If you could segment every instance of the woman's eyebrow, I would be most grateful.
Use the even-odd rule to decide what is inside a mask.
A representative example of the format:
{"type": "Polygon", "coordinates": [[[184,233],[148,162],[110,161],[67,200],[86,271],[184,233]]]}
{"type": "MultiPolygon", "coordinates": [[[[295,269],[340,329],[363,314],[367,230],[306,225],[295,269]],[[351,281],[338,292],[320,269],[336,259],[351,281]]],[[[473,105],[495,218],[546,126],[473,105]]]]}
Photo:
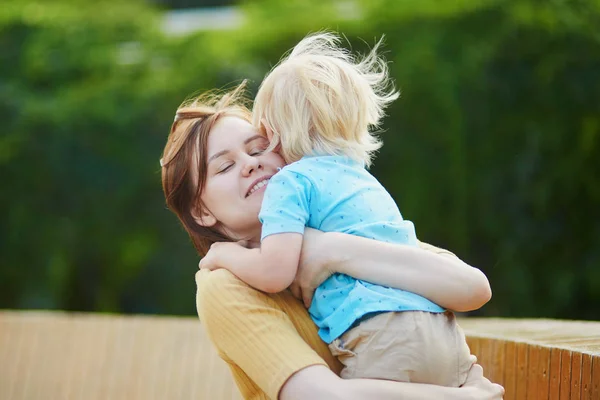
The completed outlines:
{"type": "Polygon", "coordinates": [[[249,138],[244,141],[244,144],[247,144],[255,140],[260,139],[267,139],[264,136],[260,135],[257,134],[249,138]]]}
{"type": "MultiPolygon", "coordinates": [[[[219,157],[228,153],[229,153],[229,150],[223,150],[218,152],[213,155],[208,159],[207,164],[219,157]]],[[[260,135],[254,135],[244,141],[244,145],[246,145],[251,142],[258,139],[265,139],[264,136],[260,135]]]]}
{"type": "Polygon", "coordinates": [[[216,159],[229,152],[229,150],[223,150],[219,152],[218,152],[213,155],[208,159],[207,164],[216,159]]]}

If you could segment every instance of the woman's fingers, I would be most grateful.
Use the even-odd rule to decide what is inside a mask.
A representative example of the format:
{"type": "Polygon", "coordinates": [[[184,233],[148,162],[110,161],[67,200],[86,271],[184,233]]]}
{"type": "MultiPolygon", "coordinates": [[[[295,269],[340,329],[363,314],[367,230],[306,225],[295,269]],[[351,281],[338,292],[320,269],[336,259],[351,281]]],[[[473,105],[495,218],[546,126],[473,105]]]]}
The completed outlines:
{"type": "Polygon", "coordinates": [[[294,281],[290,286],[290,291],[292,292],[293,296],[300,300],[303,298],[301,289],[297,281],[294,281]]]}
{"type": "Polygon", "coordinates": [[[475,398],[489,400],[502,400],[504,393],[504,388],[500,385],[493,383],[483,376],[483,368],[478,364],[474,364],[470,370],[466,381],[462,387],[468,389],[472,392],[474,392],[475,398]]]}
{"type": "Polygon", "coordinates": [[[494,390],[495,390],[497,394],[496,396],[498,400],[502,400],[505,393],[505,390],[503,386],[496,384],[492,383],[493,387],[494,385],[494,390]]]}
{"type": "Polygon", "coordinates": [[[470,383],[475,382],[483,378],[484,378],[483,373],[483,369],[481,365],[477,364],[473,364],[468,374],[465,384],[466,385],[470,383]]]}
{"type": "Polygon", "coordinates": [[[297,299],[302,300],[306,308],[310,307],[315,290],[301,284],[297,278],[290,286],[289,288],[292,293],[297,299]]]}
{"type": "Polygon", "coordinates": [[[310,307],[314,293],[314,290],[306,290],[306,289],[302,291],[302,297],[304,304],[307,309],[310,308],[310,307]]]}
{"type": "Polygon", "coordinates": [[[310,307],[315,290],[301,285],[298,280],[295,280],[290,286],[289,288],[293,295],[298,299],[303,301],[304,305],[307,309],[310,307]]]}

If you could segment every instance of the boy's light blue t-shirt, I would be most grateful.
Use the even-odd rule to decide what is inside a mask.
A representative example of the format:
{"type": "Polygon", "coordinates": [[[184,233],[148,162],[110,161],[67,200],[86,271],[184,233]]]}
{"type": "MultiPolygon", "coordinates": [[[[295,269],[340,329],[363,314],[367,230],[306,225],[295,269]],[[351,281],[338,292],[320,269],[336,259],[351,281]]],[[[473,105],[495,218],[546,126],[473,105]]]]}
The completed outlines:
{"type": "MultiPolygon", "coordinates": [[[[343,156],[315,156],[306,157],[285,167],[271,178],[267,187],[259,216],[262,223],[261,240],[272,234],[296,232],[302,234],[306,226],[326,232],[341,232],[386,242],[417,246],[417,241],[413,222],[404,220],[395,202],[383,186],[359,163],[343,156]]],[[[328,344],[341,335],[362,317],[370,313],[393,311],[417,311],[442,312],[446,310],[427,299],[414,293],[373,284],[342,274],[334,274],[317,288],[309,312],[313,320],[319,328],[319,335],[328,344]]]]}

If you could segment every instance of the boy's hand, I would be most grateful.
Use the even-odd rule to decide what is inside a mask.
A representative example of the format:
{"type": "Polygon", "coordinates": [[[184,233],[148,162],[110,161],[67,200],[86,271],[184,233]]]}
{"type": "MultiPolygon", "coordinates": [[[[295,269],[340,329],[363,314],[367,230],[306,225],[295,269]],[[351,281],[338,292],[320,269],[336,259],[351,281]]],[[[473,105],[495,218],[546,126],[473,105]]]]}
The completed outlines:
{"type": "Polygon", "coordinates": [[[209,250],[205,256],[200,260],[199,264],[199,268],[207,270],[213,270],[221,268],[227,268],[227,266],[223,264],[224,257],[227,253],[239,250],[239,249],[243,247],[236,243],[226,242],[217,242],[212,244],[209,250]]]}

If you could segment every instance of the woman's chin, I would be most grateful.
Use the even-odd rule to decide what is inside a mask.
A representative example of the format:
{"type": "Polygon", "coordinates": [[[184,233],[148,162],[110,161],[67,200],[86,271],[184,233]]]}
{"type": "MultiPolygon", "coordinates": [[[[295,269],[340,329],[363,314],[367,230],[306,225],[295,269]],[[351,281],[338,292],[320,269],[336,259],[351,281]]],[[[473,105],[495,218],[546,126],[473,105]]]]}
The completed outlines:
{"type": "Polygon", "coordinates": [[[258,219],[257,217],[260,211],[262,204],[264,196],[264,191],[254,193],[246,198],[244,203],[240,206],[244,209],[238,210],[248,215],[253,214],[254,218],[258,219]]]}
{"type": "Polygon", "coordinates": [[[250,194],[246,199],[250,201],[259,201],[261,204],[264,197],[266,186],[264,186],[250,194]]]}

